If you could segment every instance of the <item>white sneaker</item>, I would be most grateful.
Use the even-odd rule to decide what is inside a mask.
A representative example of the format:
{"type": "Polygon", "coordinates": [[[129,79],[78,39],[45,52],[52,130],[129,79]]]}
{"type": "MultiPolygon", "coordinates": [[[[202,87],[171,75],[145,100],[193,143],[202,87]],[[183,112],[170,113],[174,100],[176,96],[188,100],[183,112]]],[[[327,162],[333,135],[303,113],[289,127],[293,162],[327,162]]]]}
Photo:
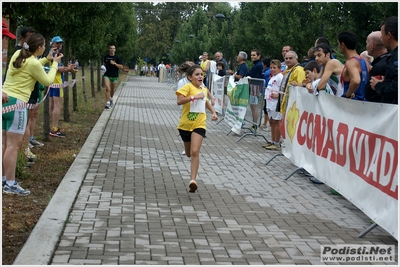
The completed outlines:
{"type": "Polygon", "coordinates": [[[36,140],[37,139],[33,139],[30,141],[30,145],[35,146],[40,146],[40,147],[44,146],[44,144],[36,140]]]}
{"type": "Polygon", "coordinates": [[[107,102],[105,108],[106,109],[111,109],[111,107],[110,102],[107,102]]]}
{"type": "Polygon", "coordinates": [[[16,181],[15,184],[11,186],[10,186],[6,183],[3,188],[3,192],[9,194],[15,194],[23,196],[26,196],[30,194],[30,191],[21,187],[16,181]]]}
{"type": "Polygon", "coordinates": [[[25,151],[25,156],[30,160],[34,160],[36,159],[36,155],[31,152],[30,149],[31,148],[26,148],[25,151]]]}

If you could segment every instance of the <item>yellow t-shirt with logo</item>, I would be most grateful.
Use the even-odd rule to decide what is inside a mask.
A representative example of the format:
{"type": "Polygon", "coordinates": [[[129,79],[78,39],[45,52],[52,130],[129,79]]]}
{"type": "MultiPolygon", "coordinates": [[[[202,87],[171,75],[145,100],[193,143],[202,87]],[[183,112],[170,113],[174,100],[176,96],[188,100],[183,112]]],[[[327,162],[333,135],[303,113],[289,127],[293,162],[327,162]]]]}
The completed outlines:
{"type": "MultiPolygon", "coordinates": [[[[198,113],[190,112],[190,102],[182,105],[182,111],[179,125],[178,125],[177,129],[188,131],[192,131],[197,128],[201,128],[206,130],[206,113],[198,113]]],[[[175,92],[178,97],[180,94],[186,97],[190,96],[194,96],[201,92],[203,92],[206,97],[209,90],[205,87],[200,88],[202,89],[197,88],[191,83],[187,83],[175,92]]]]}
{"type": "MultiPolygon", "coordinates": [[[[62,73],[58,71],[57,71],[53,84],[63,84],[62,73]]],[[[58,66],[63,66],[60,64],[58,64],[58,66]]]]}
{"type": "Polygon", "coordinates": [[[203,76],[206,77],[206,71],[205,71],[207,66],[209,62],[209,60],[205,60],[207,61],[202,61],[200,64],[201,69],[202,67],[203,72],[203,76]]]}

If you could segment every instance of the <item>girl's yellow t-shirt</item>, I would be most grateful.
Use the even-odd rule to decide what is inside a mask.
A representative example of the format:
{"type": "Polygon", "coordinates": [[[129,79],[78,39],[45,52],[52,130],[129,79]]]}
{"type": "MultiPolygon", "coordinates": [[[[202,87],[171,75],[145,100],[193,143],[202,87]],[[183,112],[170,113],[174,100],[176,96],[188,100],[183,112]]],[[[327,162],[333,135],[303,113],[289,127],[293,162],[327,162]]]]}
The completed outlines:
{"type": "MultiPolygon", "coordinates": [[[[200,113],[190,112],[190,102],[182,105],[182,111],[179,125],[178,125],[177,129],[188,131],[192,131],[197,128],[201,128],[206,129],[206,113],[200,113]]],[[[206,87],[202,87],[201,89],[197,88],[191,83],[187,83],[175,92],[177,96],[181,94],[186,97],[191,96],[195,96],[202,91],[207,98],[208,90],[206,87]]]]}

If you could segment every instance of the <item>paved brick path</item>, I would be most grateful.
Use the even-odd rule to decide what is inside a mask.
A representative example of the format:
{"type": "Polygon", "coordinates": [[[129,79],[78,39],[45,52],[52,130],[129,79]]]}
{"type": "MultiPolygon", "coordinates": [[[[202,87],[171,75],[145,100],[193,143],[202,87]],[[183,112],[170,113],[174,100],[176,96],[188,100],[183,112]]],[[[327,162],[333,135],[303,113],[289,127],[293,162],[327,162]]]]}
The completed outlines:
{"type": "Polygon", "coordinates": [[[356,236],[371,224],[370,219],[343,197],[332,195],[328,186],[312,184],[307,177],[296,174],[286,181],[282,180],[296,168],[285,157],[278,157],[266,167],[265,163],[276,153],[263,150],[264,138],[249,136],[236,143],[238,135],[228,134],[230,127],[224,122],[217,124],[208,119],[207,139],[203,142],[198,179],[199,190],[194,194],[188,193],[190,160],[181,154],[183,145],[176,129],[179,113],[173,88],[152,78],[131,76],[118,90],[118,95],[114,108],[108,111],[111,115],[70,214],[70,217],[53,256],[51,264],[104,264],[169,265],[178,264],[197,265],[236,264],[249,265],[284,264],[325,264],[320,261],[320,244],[388,244],[397,246],[397,241],[379,227],[360,239],[356,236]]]}

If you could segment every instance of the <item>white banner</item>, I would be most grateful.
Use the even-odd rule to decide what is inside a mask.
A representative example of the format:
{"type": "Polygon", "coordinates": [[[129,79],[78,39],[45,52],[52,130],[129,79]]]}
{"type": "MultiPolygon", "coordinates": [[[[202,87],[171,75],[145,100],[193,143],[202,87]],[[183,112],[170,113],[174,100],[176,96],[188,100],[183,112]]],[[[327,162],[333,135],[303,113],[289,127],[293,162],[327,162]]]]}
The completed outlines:
{"type": "Polygon", "coordinates": [[[249,100],[249,92],[248,79],[244,78],[240,79],[237,84],[234,81],[234,76],[230,76],[227,88],[228,102],[224,120],[232,127],[231,131],[239,135],[240,134],[244,118],[245,117],[249,100]]]}
{"type": "Polygon", "coordinates": [[[285,146],[282,151],[285,156],[295,165],[305,169],[318,179],[337,191],[398,240],[398,105],[374,103],[359,101],[342,98],[327,94],[311,95],[302,87],[291,87],[288,104],[285,116],[282,120],[281,131],[285,146]]]}
{"type": "Polygon", "coordinates": [[[215,98],[215,102],[214,109],[217,113],[222,114],[223,105],[224,89],[224,78],[218,75],[214,74],[213,75],[211,87],[211,93],[214,97],[215,98]]]}

